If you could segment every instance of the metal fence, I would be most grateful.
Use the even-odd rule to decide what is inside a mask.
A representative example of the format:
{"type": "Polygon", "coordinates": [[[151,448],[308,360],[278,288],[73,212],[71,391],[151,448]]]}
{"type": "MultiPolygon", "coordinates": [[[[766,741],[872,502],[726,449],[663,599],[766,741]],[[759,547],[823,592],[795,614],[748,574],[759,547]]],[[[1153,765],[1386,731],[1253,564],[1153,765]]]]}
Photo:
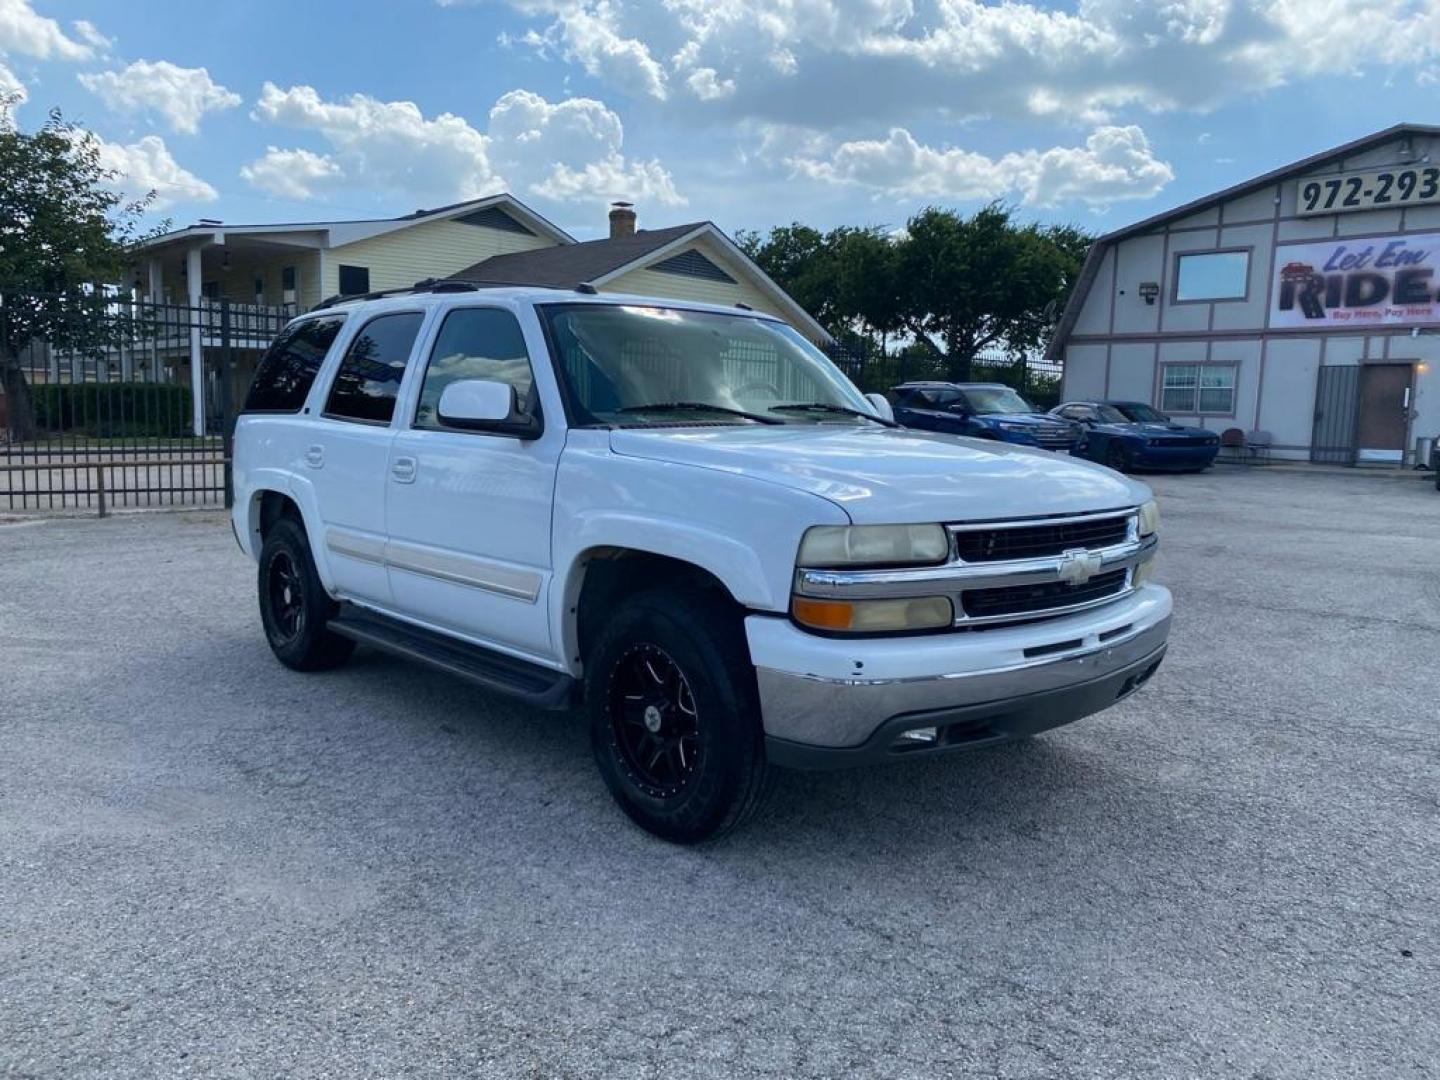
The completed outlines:
{"type": "Polygon", "coordinates": [[[293,313],[293,308],[209,301],[196,305],[157,303],[103,295],[63,297],[11,294],[0,299],[0,343],[10,342],[14,352],[0,344],[7,392],[0,394],[0,511],[104,513],[116,508],[228,505],[231,438],[235,408],[259,356],[293,313]],[[42,306],[53,314],[42,323],[46,332],[17,344],[15,327],[36,325],[26,314],[42,306]]]}

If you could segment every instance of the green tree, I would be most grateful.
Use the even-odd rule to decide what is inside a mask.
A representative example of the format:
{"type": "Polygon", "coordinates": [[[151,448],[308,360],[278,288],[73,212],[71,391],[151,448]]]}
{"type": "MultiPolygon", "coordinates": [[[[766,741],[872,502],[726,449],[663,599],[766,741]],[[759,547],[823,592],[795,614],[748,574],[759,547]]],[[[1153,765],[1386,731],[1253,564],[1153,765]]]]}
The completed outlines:
{"type": "Polygon", "coordinates": [[[6,398],[12,431],[22,439],[35,435],[33,405],[18,354],[33,341],[45,341],[60,349],[95,350],[127,332],[118,319],[107,316],[104,284],[118,282],[125,271],[128,247],[139,238],[140,219],[155,193],[129,203],[113,189],[119,175],[101,165],[98,139],[53,111],[36,132],[20,131],[13,117],[17,96],[0,97],[0,385],[6,398]]]}
{"type": "Polygon", "coordinates": [[[1079,272],[1079,230],[1016,224],[1012,209],[993,203],[967,218],[945,209],[929,208],[911,218],[899,254],[901,279],[904,283],[903,322],[915,338],[943,357],[951,379],[967,379],[971,363],[981,352],[998,347],[1020,356],[1035,349],[1045,340],[1079,272]]]}
{"type": "Polygon", "coordinates": [[[874,228],[841,227],[825,234],[798,223],[778,228],[765,237],[747,233],[741,241],[753,258],[837,337],[901,334],[912,338],[950,378],[966,379],[975,356],[1000,348],[1019,358],[1036,349],[1047,337],[1076,280],[1092,238],[1078,227],[1019,224],[1010,208],[992,203],[967,218],[944,208],[928,208],[913,216],[898,235],[874,228]]]}

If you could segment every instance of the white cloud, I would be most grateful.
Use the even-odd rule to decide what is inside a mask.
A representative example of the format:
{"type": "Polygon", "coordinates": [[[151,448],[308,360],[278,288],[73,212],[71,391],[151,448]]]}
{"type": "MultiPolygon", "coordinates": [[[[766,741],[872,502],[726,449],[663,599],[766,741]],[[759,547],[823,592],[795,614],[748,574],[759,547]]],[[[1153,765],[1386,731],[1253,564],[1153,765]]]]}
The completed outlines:
{"type": "Polygon", "coordinates": [[[412,101],[385,102],[361,93],[339,101],[325,102],[311,86],[293,86],[286,90],[266,81],[252,115],[262,122],[320,135],[334,151],[333,161],[350,176],[361,177],[371,187],[405,193],[421,199],[461,199],[502,189],[505,183],[491,164],[487,138],[462,117],[447,112],[428,119],[412,101]]]}
{"type": "Polygon", "coordinates": [[[618,198],[640,199],[672,205],[684,204],[669,173],[656,161],[629,162],[623,152],[623,127],[618,115],[597,100],[576,97],[553,104],[534,92],[518,90],[503,94],[489,114],[489,133],[494,157],[504,171],[538,194],[558,200],[576,199],[607,200],[618,198]]]}
{"type": "Polygon", "coordinates": [[[813,149],[785,157],[786,163],[800,175],[830,183],[856,185],[892,197],[960,199],[997,198],[1018,194],[1025,204],[1047,206],[1074,199],[1098,206],[1119,200],[1151,197],[1175,177],[1170,165],[1155,158],[1141,128],[1108,126],[1093,131],[1083,147],[1058,147],[1009,153],[997,158],[957,148],[936,148],[919,143],[905,128],[893,128],[886,139],[844,142],[820,156],[813,149]]]}
{"type": "Polygon", "coordinates": [[[170,153],[163,139],[157,135],[146,135],[133,144],[124,145],[97,140],[101,166],[121,174],[116,186],[130,199],[139,199],[152,189],[157,195],[152,207],[159,209],[178,201],[212,201],[219,197],[214,187],[179,165],[170,153]]]}
{"type": "Polygon", "coordinates": [[[276,196],[302,200],[314,197],[320,189],[333,186],[344,179],[344,170],[332,158],[303,149],[282,149],[270,146],[262,157],[242,167],[240,171],[241,177],[254,186],[276,196]]]}
{"type": "Polygon", "coordinates": [[[607,0],[509,0],[534,26],[522,39],[547,54],[559,54],[623,91],[684,102],[722,117],[833,128],[852,122],[913,123],[919,109],[939,115],[1042,116],[1089,125],[1112,123],[1116,114],[1208,108],[1299,79],[1383,69],[1386,77],[1426,79],[1440,62],[1440,4],[1433,0],[1394,0],[1368,4],[1347,0],[1080,0],[1071,6],[1033,0],[607,0]]]}
{"type": "Polygon", "coordinates": [[[558,200],[599,200],[625,196],[675,205],[683,202],[670,175],[658,161],[631,161],[623,152],[624,129],[618,116],[600,101],[577,97],[553,103],[529,90],[508,91],[491,107],[485,132],[453,113],[427,118],[413,102],[385,102],[360,93],[339,101],[324,101],[311,86],[278,87],[266,82],[253,114],[258,121],[316,133],[328,145],[328,154],[273,149],[241,173],[247,181],[266,190],[302,199],[343,177],[415,197],[419,201],[452,201],[506,189],[558,200]]]}
{"type": "Polygon", "coordinates": [[[28,99],[28,93],[25,86],[4,64],[0,64],[0,98],[5,98],[14,95],[16,104],[22,103],[28,99]]]}
{"type": "Polygon", "coordinates": [[[79,60],[89,59],[93,54],[92,46],[67,36],[55,20],[38,15],[31,6],[29,0],[0,0],[0,54],[18,53],[44,59],[79,60]]]}
{"type": "Polygon", "coordinates": [[[72,28],[77,36],[99,53],[107,52],[113,44],[112,40],[101,33],[95,25],[86,19],[76,19],[72,24],[72,28]]]}
{"type": "Polygon", "coordinates": [[[549,16],[552,20],[544,31],[527,33],[521,40],[543,53],[558,52],[567,60],[579,63],[590,75],[608,80],[621,90],[664,101],[668,96],[666,72],[647,44],[625,26],[626,14],[634,5],[618,5],[610,0],[515,0],[515,6],[527,14],[549,16]]]}
{"type": "Polygon", "coordinates": [[[78,75],[79,81],[88,89],[104,99],[109,106],[123,112],[155,111],[165,118],[171,130],[191,134],[198,133],[200,120],[205,113],[236,107],[242,102],[241,96],[214,82],[206,68],[183,68],[165,60],[153,62],[138,59],[122,70],[78,75]]]}

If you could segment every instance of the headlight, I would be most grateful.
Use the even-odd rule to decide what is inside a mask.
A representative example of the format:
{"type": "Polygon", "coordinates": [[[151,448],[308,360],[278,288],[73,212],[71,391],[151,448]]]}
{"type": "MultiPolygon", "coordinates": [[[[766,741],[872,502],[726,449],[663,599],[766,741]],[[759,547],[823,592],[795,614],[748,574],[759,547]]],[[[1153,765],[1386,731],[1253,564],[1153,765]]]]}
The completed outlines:
{"type": "Polygon", "coordinates": [[[1160,516],[1158,504],[1155,500],[1151,500],[1140,506],[1138,514],[1138,532],[1141,537],[1149,536],[1158,532],[1160,521],[1160,516]]]}
{"type": "Polygon", "coordinates": [[[820,526],[810,528],[803,537],[798,556],[798,565],[809,568],[843,567],[860,565],[875,566],[932,565],[945,561],[949,554],[949,539],[945,529],[937,524],[927,525],[820,526]]]}
{"type": "Polygon", "coordinates": [[[889,632],[949,627],[954,621],[952,602],[946,597],[933,597],[852,601],[831,600],[794,596],[792,600],[792,612],[797,622],[815,629],[856,633],[889,632]]]}

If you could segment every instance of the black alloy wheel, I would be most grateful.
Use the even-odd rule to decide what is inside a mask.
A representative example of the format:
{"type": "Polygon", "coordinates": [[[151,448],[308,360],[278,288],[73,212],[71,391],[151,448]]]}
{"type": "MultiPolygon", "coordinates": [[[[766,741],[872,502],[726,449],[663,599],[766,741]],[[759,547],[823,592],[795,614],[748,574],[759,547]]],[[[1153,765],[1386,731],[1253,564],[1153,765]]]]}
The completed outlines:
{"type": "Polygon", "coordinates": [[[682,670],[666,652],[653,644],[638,644],[622,657],[614,672],[608,705],[616,747],[633,783],[647,794],[664,800],[676,796],[696,773],[700,758],[697,709],[693,692],[682,670]]]}
{"type": "Polygon", "coordinates": [[[1104,457],[1104,463],[1111,468],[1121,472],[1128,471],[1131,467],[1129,455],[1122,444],[1112,440],[1107,444],[1104,457]]]}
{"type": "Polygon", "coordinates": [[[616,605],[585,655],[584,696],[593,754],[604,782],[619,805],[636,824],[658,836],[677,843],[695,843],[721,836],[751,817],[769,791],[772,772],[766,763],[756,676],[744,634],[742,610],[718,590],[679,581],[631,596],[616,605]]]}
{"type": "Polygon", "coordinates": [[[305,614],[303,583],[290,553],[282,550],[276,553],[270,562],[267,572],[270,607],[274,619],[277,644],[286,645],[298,638],[304,628],[305,614]]]}
{"type": "Polygon", "coordinates": [[[304,526],[298,519],[287,517],[275,523],[265,535],[259,561],[257,580],[260,613],[268,643],[276,657],[286,666],[303,671],[321,670],[342,665],[354,651],[354,642],[331,631],[326,624],[339,608],[336,602],[327,594],[315,568],[304,526]]]}

